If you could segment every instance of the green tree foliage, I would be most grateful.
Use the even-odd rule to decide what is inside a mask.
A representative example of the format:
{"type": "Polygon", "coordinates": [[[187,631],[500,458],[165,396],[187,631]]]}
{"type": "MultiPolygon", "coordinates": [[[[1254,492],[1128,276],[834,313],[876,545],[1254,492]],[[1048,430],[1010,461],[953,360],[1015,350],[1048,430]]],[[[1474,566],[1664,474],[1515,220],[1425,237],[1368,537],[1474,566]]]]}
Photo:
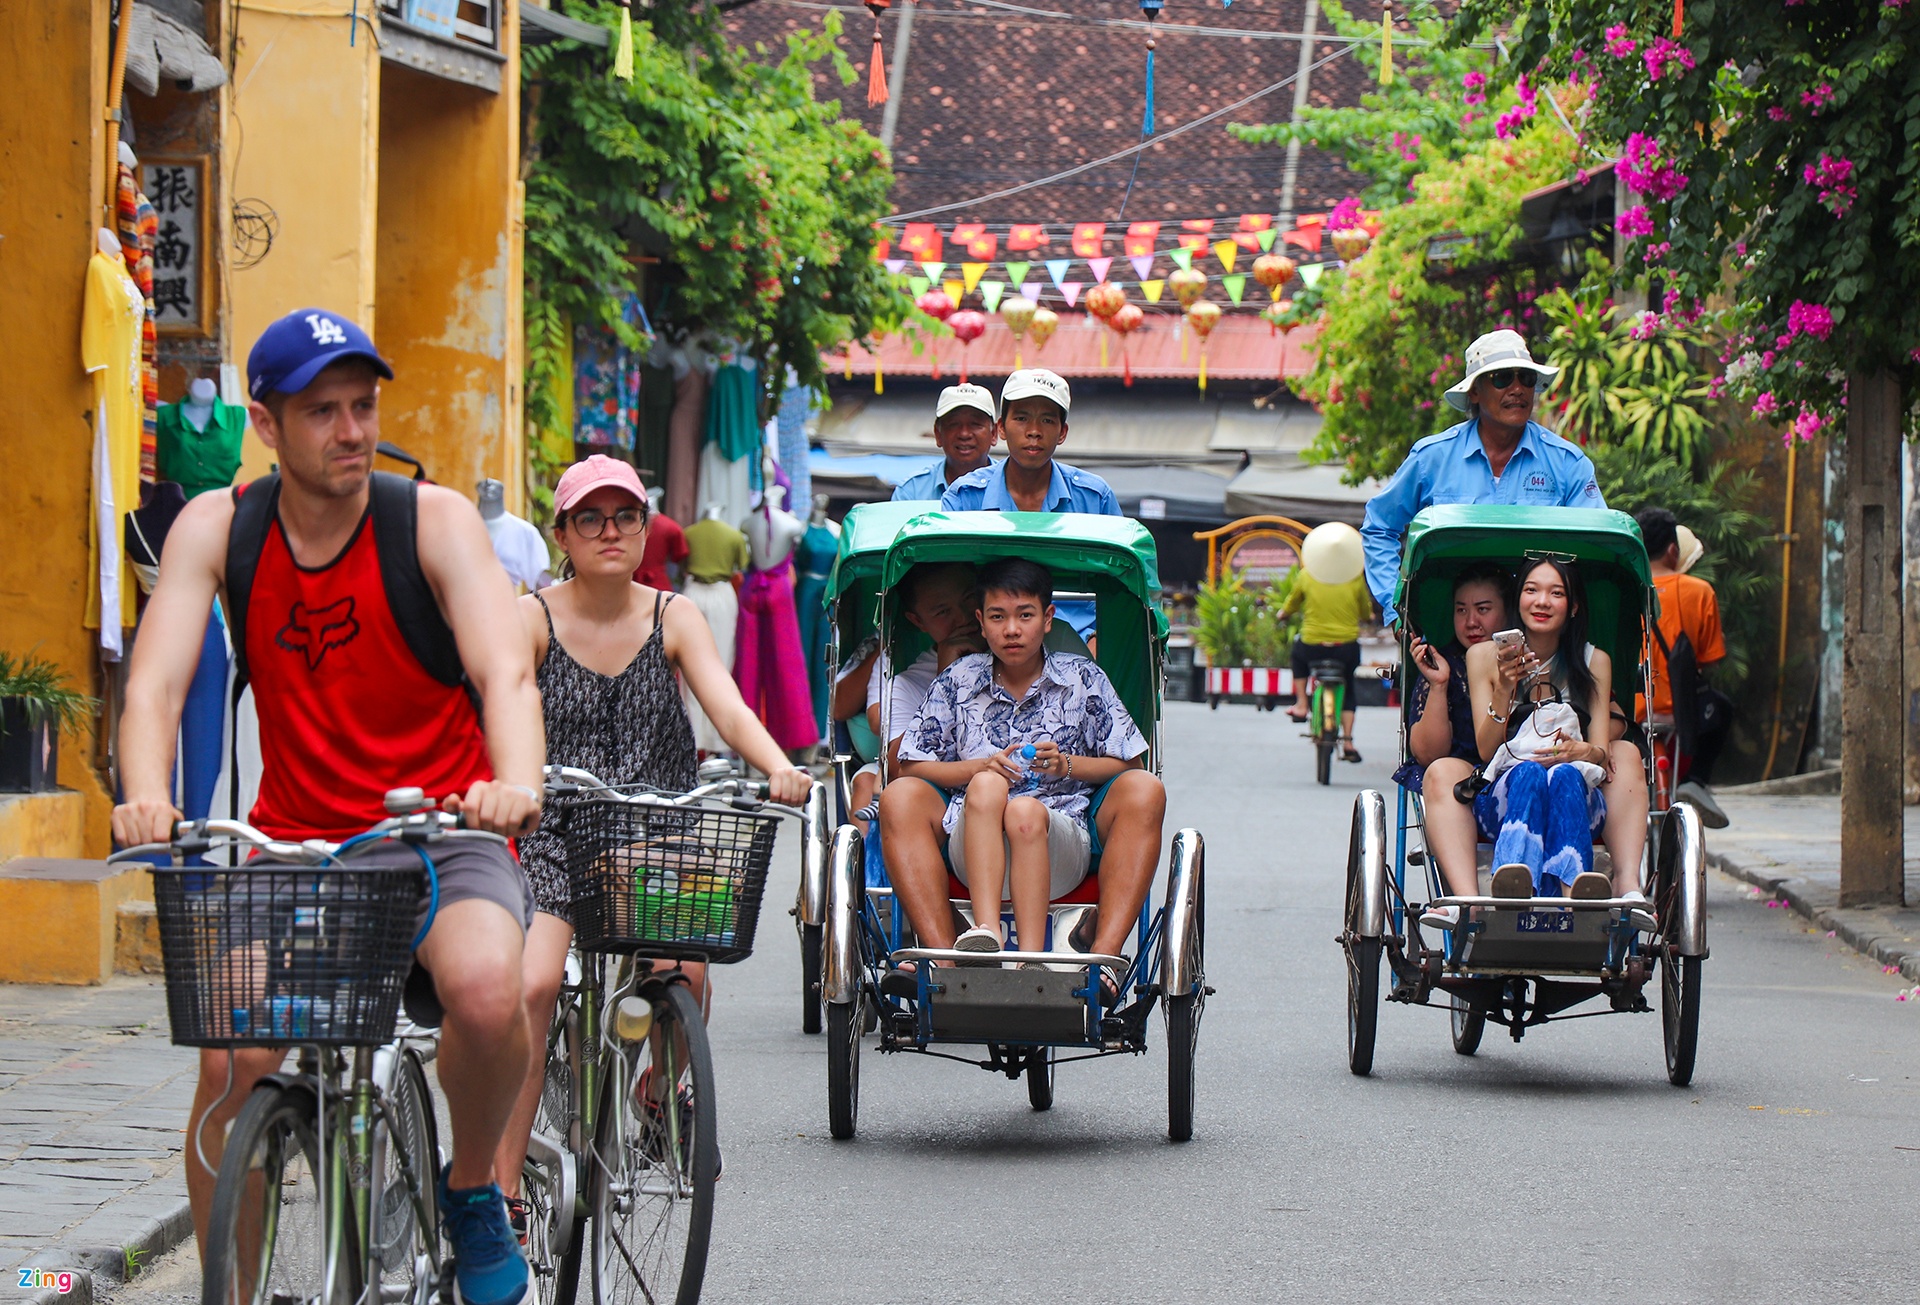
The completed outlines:
{"type": "MultiPolygon", "coordinates": [[[[1804,3],[1690,0],[1679,41],[1672,39],[1673,4],[1663,0],[1464,0],[1453,36],[1463,43],[1511,24],[1512,71],[1539,78],[1577,77],[1593,86],[1588,131],[1621,147],[1621,175],[1642,199],[1619,216],[1622,232],[1638,233],[1635,256],[1672,288],[1671,304],[1682,311],[1732,282],[1741,306],[1734,349],[1746,351],[1739,374],[1761,415],[1797,416],[1796,429],[1809,436],[1841,408],[1845,372],[1892,370],[1911,389],[1920,346],[1920,5],[1904,0],[1808,0],[1804,3]]],[[[1920,418],[1909,412],[1909,433],[1920,431],[1920,418]]]]}
{"type": "Polygon", "coordinates": [[[1546,347],[1551,363],[1561,369],[1548,398],[1551,423],[1559,434],[1583,443],[1611,444],[1652,455],[1668,454],[1685,469],[1703,462],[1713,430],[1709,413],[1712,382],[1699,363],[1708,339],[1699,324],[1665,323],[1641,314],[1622,320],[1605,297],[1605,282],[1596,276],[1577,292],[1556,289],[1539,298],[1538,305],[1550,329],[1546,347]]]}
{"type": "MultiPolygon", "coordinates": [[[[523,51],[534,161],[527,179],[525,260],[528,412],[536,428],[556,427],[555,386],[566,384],[567,333],[573,323],[596,323],[641,348],[638,330],[621,317],[621,299],[639,284],[633,256],[643,246],[663,256],[670,275],[663,312],[671,320],[736,338],[763,361],[762,376],[781,377],[790,366],[804,385],[823,382],[819,350],[893,325],[910,310],[906,298],[873,257],[875,222],[887,215],[891,170],[883,148],[833,101],[815,100],[813,68],[828,59],[847,86],[858,76],[834,43],[840,16],[825,14],[822,32],[797,31],[777,57],[726,48],[709,11],[660,6],[654,23],[633,26],[634,78],[615,79],[605,54],[564,42],[523,51]]],[[[607,0],[566,0],[572,16],[617,28],[619,9],[607,0]]]]}
{"type": "Polygon", "coordinates": [[[1195,638],[1211,667],[1286,667],[1300,620],[1279,615],[1291,591],[1297,568],[1271,584],[1249,586],[1237,572],[1229,572],[1212,584],[1203,584],[1197,596],[1195,638]]]}

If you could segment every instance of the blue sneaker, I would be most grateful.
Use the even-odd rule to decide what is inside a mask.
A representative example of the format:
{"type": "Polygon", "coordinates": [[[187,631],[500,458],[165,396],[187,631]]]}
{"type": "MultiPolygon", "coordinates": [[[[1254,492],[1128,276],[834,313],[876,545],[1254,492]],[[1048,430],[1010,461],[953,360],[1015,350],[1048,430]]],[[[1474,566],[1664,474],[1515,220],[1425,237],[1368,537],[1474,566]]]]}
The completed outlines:
{"type": "Polygon", "coordinates": [[[448,1188],[447,1169],[443,1168],[438,1181],[438,1193],[444,1229],[452,1250],[455,1269],[454,1298],[458,1305],[517,1305],[528,1293],[531,1278],[528,1263],[510,1226],[505,1201],[497,1184],[455,1192],[448,1188]]]}

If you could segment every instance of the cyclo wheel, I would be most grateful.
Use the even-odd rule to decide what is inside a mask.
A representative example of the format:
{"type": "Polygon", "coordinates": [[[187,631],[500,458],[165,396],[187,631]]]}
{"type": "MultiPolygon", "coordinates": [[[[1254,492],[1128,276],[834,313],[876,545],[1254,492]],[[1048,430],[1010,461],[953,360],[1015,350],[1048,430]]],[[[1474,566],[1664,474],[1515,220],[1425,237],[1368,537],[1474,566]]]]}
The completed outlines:
{"type": "Polygon", "coordinates": [[[810,1035],[820,1033],[822,1028],[821,1005],[823,926],[802,924],[800,930],[802,981],[802,1032],[810,1035]]]}
{"type": "Polygon", "coordinates": [[[1053,1104],[1055,1064],[1053,1051],[1050,1047],[1036,1050],[1028,1059],[1024,1073],[1030,1104],[1035,1111],[1048,1111],[1053,1104]]]}
{"type": "Polygon", "coordinates": [[[702,1013],[697,999],[684,983],[669,983],[653,997],[654,1030],[647,1044],[627,1048],[612,1060],[595,1134],[590,1237],[594,1305],[630,1305],[666,1301],[695,1305],[700,1296],[710,1238],[714,1189],[719,1160],[715,1121],[714,1071],[702,1013]]]}
{"type": "Polygon", "coordinates": [[[1164,1006],[1168,1052],[1168,1135],[1172,1141],[1188,1141],[1192,1137],[1195,1096],[1195,1066],[1199,1020],[1199,994],[1188,993],[1165,999],[1164,1006]]]}
{"type": "Polygon", "coordinates": [[[1371,1072],[1376,1038],[1380,993],[1381,939],[1359,937],[1361,877],[1361,839],[1356,808],[1356,822],[1350,851],[1343,922],[1348,983],[1347,995],[1349,1067],[1354,1076],[1366,1076],[1371,1072]]]}
{"type": "Polygon", "coordinates": [[[403,1049],[397,1053],[382,1119],[376,1125],[371,1149],[376,1186],[369,1206],[369,1280],[378,1283],[377,1301],[405,1301],[426,1305],[437,1295],[442,1246],[437,1198],[438,1157],[437,1128],[425,1072],[415,1052],[403,1049]]]}
{"type": "Polygon", "coordinates": [[[826,1003],[826,1016],[829,1123],[831,1136],[837,1140],[849,1140],[855,1136],[858,1110],[860,1043],[865,1019],[866,994],[862,986],[852,1003],[826,1003]]]}
{"type": "Polygon", "coordinates": [[[1451,1016],[1452,1043],[1455,1052],[1463,1056],[1471,1056],[1475,1054],[1482,1039],[1486,1022],[1484,1013],[1472,1009],[1460,996],[1454,995],[1452,999],[1451,1016]]]}
{"type": "Polygon", "coordinates": [[[1679,957],[1669,948],[1660,959],[1662,1002],[1661,1008],[1665,1056],[1669,1082],[1680,1087],[1689,1085],[1694,1072],[1700,1014],[1702,957],[1679,957]]]}
{"type": "Polygon", "coordinates": [[[229,1133],[214,1192],[204,1257],[201,1305],[258,1305],[284,1299],[328,1305],[347,1305],[360,1296],[360,1261],[351,1244],[357,1240],[351,1227],[344,1231],[345,1250],[335,1268],[332,1300],[325,1293],[327,1232],[318,1184],[320,1164],[315,1097],[310,1088],[268,1084],[255,1088],[229,1133]]]}
{"type": "MultiPolygon", "coordinates": [[[[528,1240],[526,1249],[532,1275],[534,1305],[571,1305],[577,1294],[587,1219],[576,1209],[564,1245],[556,1240],[565,1212],[555,1206],[567,1196],[561,1177],[530,1157],[522,1169],[521,1196],[528,1206],[528,1240]]],[[[562,1164],[579,1167],[582,1152],[579,1122],[575,1117],[575,1068],[580,1062],[577,996],[565,990],[547,1041],[545,1078],[533,1128],[559,1140],[566,1153],[562,1164]]]]}

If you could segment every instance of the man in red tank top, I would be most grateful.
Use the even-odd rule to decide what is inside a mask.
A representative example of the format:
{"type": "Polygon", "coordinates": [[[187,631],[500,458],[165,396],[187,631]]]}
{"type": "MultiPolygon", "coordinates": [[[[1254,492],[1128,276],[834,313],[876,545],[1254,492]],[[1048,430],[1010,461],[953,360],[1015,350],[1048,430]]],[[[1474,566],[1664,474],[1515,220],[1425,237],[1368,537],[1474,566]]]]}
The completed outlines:
{"type": "MultiPolygon", "coordinates": [[[[527,640],[497,637],[520,623],[513,592],[474,505],[453,491],[426,484],[414,491],[416,564],[457,650],[465,685],[431,674],[401,629],[418,625],[426,599],[394,598],[381,565],[394,529],[375,546],[380,520],[370,482],[378,434],[379,379],[393,373],[358,326],[335,314],[302,309],[269,326],[248,358],[252,425],[279,462],[276,509],[267,523],[243,611],[233,613],[258,710],[264,770],[252,822],[278,838],[340,840],[381,820],[386,790],[416,785],[477,827],[513,838],[538,825],[545,748],[540,704],[527,640]]],[[[436,851],[440,908],[417,954],[446,1010],[437,1065],[452,1122],[453,1152],[440,1186],[456,1263],[456,1297],[466,1305],[514,1305],[528,1290],[527,1266],[510,1232],[491,1162],[531,1054],[521,995],[521,948],[532,903],[524,875],[504,846],[471,842],[436,851]]],[[[173,528],[132,661],[120,733],[123,804],[113,810],[113,833],[121,844],[168,840],[180,815],[169,798],[176,725],[214,597],[228,598],[229,539],[241,495],[206,494],[188,504],[173,528]]],[[[216,1169],[225,1132],[259,1076],[279,1070],[284,1052],[253,1048],[233,1054],[205,1050],[189,1131],[216,1169]]],[[[197,1235],[204,1239],[215,1177],[197,1162],[186,1167],[197,1235]]],[[[259,481],[245,494],[275,493],[275,482],[259,481]]]]}

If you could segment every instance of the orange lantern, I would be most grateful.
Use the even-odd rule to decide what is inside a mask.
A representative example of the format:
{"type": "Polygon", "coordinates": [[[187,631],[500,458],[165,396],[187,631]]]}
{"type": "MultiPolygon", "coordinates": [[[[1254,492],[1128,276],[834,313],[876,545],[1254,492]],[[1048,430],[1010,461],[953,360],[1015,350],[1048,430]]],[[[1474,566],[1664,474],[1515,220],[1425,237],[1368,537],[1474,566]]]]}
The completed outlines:
{"type": "Polygon", "coordinates": [[[968,381],[968,369],[967,362],[971,342],[981,336],[986,329],[987,319],[984,313],[971,309],[953,313],[948,321],[948,326],[963,345],[963,355],[961,367],[960,382],[965,385],[968,381]]]}
{"type": "Polygon", "coordinates": [[[1130,303],[1124,303],[1107,321],[1107,326],[1122,338],[1123,369],[1124,385],[1130,388],[1133,382],[1129,355],[1124,342],[1125,337],[1143,324],[1145,313],[1140,306],[1130,303]]]}
{"type": "Polygon", "coordinates": [[[1344,261],[1352,261],[1359,258],[1366,253],[1372,242],[1373,236],[1363,227],[1352,227],[1331,232],[1331,239],[1337,256],[1344,261]]]}
{"type": "Polygon", "coordinates": [[[1035,344],[1037,353],[1042,350],[1057,328],[1059,323],[1058,313],[1044,307],[1037,307],[1032,315],[1028,331],[1035,344]]]}
{"type": "Polygon", "coordinates": [[[1119,284],[1109,281],[1095,285],[1086,292],[1085,299],[1087,310],[1104,322],[1110,320],[1127,302],[1126,291],[1119,284]]]}
{"type": "Polygon", "coordinates": [[[1204,295],[1208,280],[1206,274],[1198,269],[1185,268],[1174,271],[1167,279],[1167,286],[1183,309],[1189,308],[1204,295]]]}
{"type": "Polygon", "coordinates": [[[1201,352],[1197,377],[1199,389],[1204,393],[1207,379],[1207,339],[1222,318],[1222,310],[1219,305],[1207,300],[1199,300],[1186,309],[1187,321],[1201,341],[1201,352]]]}
{"type": "Polygon", "coordinates": [[[1271,291],[1274,299],[1278,299],[1280,291],[1294,276],[1296,269],[1295,261],[1284,255],[1268,253],[1256,258],[1252,266],[1252,273],[1257,282],[1271,291]]]}
{"type": "Polygon", "coordinates": [[[1022,295],[1002,300],[999,312],[1013,337],[1016,345],[1014,368],[1018,370],[1024,367],[1021,351],[1021,342],[1036,314],[1037,306],[1022,295]]]}
{"type": "Polygon", "coordinates": [[[1261,317],[1269,323],[1270,329],[1270,338],[1274,337],[1282,324],[1281,320],[1291,308],[1291,300],[1272,302],[1261,311],[1261,317]]]}

